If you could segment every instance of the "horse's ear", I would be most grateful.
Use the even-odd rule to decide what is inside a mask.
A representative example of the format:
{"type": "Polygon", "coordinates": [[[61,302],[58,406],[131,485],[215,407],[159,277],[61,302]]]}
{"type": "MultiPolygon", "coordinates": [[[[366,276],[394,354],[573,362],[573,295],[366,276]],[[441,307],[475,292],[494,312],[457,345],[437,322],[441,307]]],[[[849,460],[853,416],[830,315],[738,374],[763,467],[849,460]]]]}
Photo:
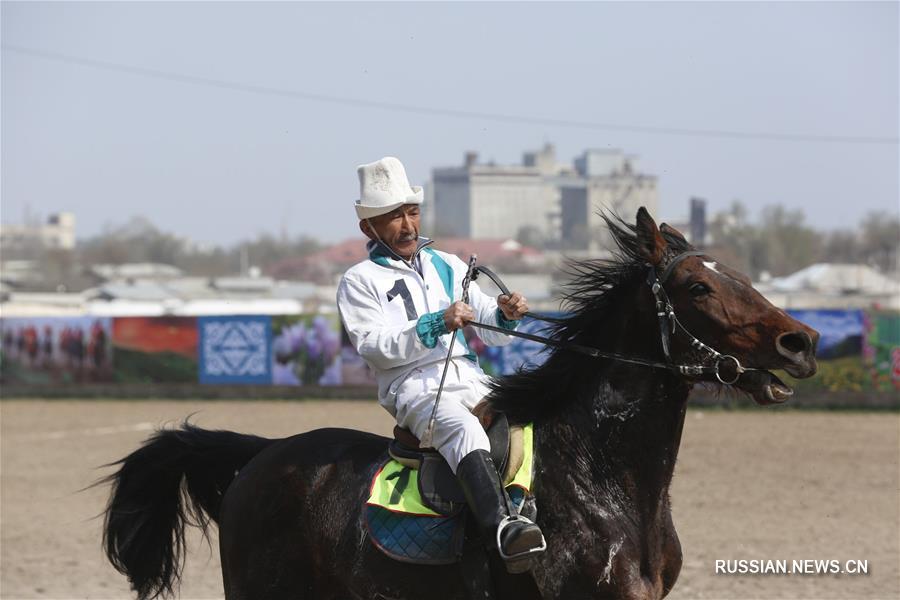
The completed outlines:
{"type": "Polygon", "coordinates": [[[686,244],[688,243],[683,234],[679,231],[666,223],[662,223],[660,226],[661,233],[672,236],[680,240],[686,244]]]}
{"type": "Polygon", "coordinates": [[[640,207],[637,213],[636,220],[636,229],[638,249],[643,259],[650,264],[655,266],[659,265],[663,258],[666,246],[666,243],[653,219],[644,207],[640,207]]]}

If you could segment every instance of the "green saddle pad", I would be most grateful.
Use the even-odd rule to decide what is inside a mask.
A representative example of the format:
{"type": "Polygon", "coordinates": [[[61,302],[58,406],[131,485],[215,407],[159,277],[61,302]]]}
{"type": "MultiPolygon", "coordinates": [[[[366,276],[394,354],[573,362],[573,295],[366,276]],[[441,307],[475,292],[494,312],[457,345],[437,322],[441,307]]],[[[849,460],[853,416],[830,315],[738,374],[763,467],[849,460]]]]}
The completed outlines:
{"type": "MultiPolygon", "coordinates": [[[[393,459],[389,459],[373,478],[370,489],[370,494],[366,504],[383,508],[395,513],[422,516],[442,517],[423,503],[419,490],[417,470],[405,466],[393,459]]],[[[527,494],[531,488],[533,477],[533,425],[529,424],[523,428],[523,462],[506,489],[517,487],[527,494]]]]}

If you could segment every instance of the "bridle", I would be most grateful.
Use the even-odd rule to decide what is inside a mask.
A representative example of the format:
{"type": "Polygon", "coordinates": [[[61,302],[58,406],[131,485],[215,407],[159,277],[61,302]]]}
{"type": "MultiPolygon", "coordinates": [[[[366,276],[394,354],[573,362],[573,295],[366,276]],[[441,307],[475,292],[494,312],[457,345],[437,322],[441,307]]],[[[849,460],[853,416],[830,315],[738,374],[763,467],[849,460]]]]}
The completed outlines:
{"type": "MultiPolygon", "coordinates": [[[[550,338],[503,328],[473,321],[468,324],[481,329],[494,331],[599,358],[611,359],[631,364],[667,370],[686,377],[696,377],[704,375],[714,375],[719,382],[728,385],[736,383],[743,373],[757,369],[742,366],[739,360],[732,355],[721,353],[701,341],[684,327],[678,319],[673,306],[663,286],[677,265],[686,258],[705,255],[702,251],[687,251],[676,256],[667,264],[660,277],[655,266],[648,265],[646,281],[654,297],[662,348],[665,362],[654,361],[603,351],[593,347],[569,342],[563,342],[550,338]],[[670,346],[671,337],[680,332],[687,336],[691,347],[708,356],[698,364],[679,364],[671,357],[670,346]],[[722,367],[733,364],[733,377],[723,374],[722,367]]],[[[486,266],[475,266],[472,270],[472,280],[481,274],[490,278],[505,295],[510,295],[510,291],[498,276],[486,266]]],[[[564,323],[567,319],[545,316],[529,312],[524,315],[533,319],[557,324],[564,323]]]]}

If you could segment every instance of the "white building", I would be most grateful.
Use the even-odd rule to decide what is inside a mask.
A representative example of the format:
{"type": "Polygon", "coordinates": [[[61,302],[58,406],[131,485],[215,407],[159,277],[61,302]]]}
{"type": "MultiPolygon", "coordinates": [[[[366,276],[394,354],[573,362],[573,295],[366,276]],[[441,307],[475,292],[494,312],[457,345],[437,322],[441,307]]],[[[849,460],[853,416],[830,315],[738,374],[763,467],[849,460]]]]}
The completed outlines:
{"type": "Polygon", "coordinates": [[[72,213],[62,212],[48,216],[46,224],[0,225],[0,246],[3,250],[26,247],[31,244],[38,243],[49,248],[68,250],[75,248],[75,217],[72,213]]]}
{"type": "Polygon", "coordinates": [[[542,236],[553,239],[557,235],[559,210],[559,193],[552,181],[564,168],[556,163],[553,146],[547,145],[541,152],[526,154],[521,165],[478,164],[476,153],[468,152],[463,165],[458,167],[435,168],[432,173],[435,219],[435,235],[480,239],[517,239],[524,228],[533,228],[542,236]]]}
{"type": "Polygon", "coordinates": [[[557,162],[554,146],[547,144],[541,151],[525,153],[521,165],[478,164],[476,153],[467,153],[463,166],[434,169],[432,176],[435,233],[476,239],[495,238],[531,239],[535,236],[567,249],[594,251],[604,246],[602,218],[596,213],[605,210],[632,221],[638,207],[644,205],[655,215],[658,203],[656,177],[635,173],[632,158],[617,150],[588,150],[570,166],[557,162]]]}
{"type": "Polygon", "coordinates": [[[84,315],[113,317],[130,316],[206,316],[210,315],[332,313],[337,312],[334,303],[337,286],[319,286],[305,282],[277,281],[267,277],[181,277],[165,279],[120,279],[104,282],[96,287],[77,293],[30,293],[6,289],[0,293],[0,317],[84,315]]]}
{"type": "Polygon", "coordinates": [[[634,169],[634,157],[625,155],[619,150],[586,150],[582,156],[575,160],[575,172],[557,177],[556,184],[561,194],[561,216],[560,233],[564,248],[593,254],[611,247],[612,241],[601,215],[618,215],[628,222],[633,221],[639,207],[643,206],[653,215],[658,214],[657,177],[638,173],[634,169]]]}
{"type": "Polygon", "coordinates": [[[772,303],[782,308],[834,308],[838,309],[879,307],[894,310],[900,310],[900,282],[884,275],[867,265],[849,264],[816,263],[787,276],[773,279],[755,284],[756,288],[772,303]]]}

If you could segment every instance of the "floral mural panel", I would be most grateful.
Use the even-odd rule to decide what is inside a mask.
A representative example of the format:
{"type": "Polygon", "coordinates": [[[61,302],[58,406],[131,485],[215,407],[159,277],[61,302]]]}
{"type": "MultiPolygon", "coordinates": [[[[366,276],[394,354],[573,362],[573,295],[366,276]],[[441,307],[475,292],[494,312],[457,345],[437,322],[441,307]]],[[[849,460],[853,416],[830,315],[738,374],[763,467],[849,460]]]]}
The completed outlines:
{"type": "Polygon", "coordinates": [[[881,311],[867,312],[865,323],[866,335],[864,340],[863,353],[865,363],[869,366],[872,386],[876,389],[883,390],[900,390],[900,316],[897,312],[881,311]]]}
{"type": "Polygon", "coordinates": [[[350,340],[347,332],[341,325],[341,354],[340,358],[341,366],[341,377],[343,385],[354,386],[358,386],[362,385],[373,386],[377,386],[377,381],[373,371],[355,349],[350,340]]]}
{"type": "Polygon", "coordinates": [[[340,323],[337,316],[315,315],[291,315],[272,317],[272,344],[271,348],[272,382],[276,385],[316,385],[325,386],[342,384],[341,335],[340,323]]]}
{"type": "MultiPolygon", "coordinates": [[[[485,373],[492,376],[508,375],[513,373],[520,368],[529,368],[541,365],[549,355],[548,347],[541,343],[520,338],[513,338],[509,344],[502,346],[487,346],[478,337],[474,327],[468,327],[464,330],[468,344],[478,357],[480,366],[485,373]]],[[[547,323],[532,319],[526,319],[518,326],[518,331],[547,337],[550,333],[547,323]]],[[[550,316],[561,316],[561,313],[546,313],[550,316]]]]}

